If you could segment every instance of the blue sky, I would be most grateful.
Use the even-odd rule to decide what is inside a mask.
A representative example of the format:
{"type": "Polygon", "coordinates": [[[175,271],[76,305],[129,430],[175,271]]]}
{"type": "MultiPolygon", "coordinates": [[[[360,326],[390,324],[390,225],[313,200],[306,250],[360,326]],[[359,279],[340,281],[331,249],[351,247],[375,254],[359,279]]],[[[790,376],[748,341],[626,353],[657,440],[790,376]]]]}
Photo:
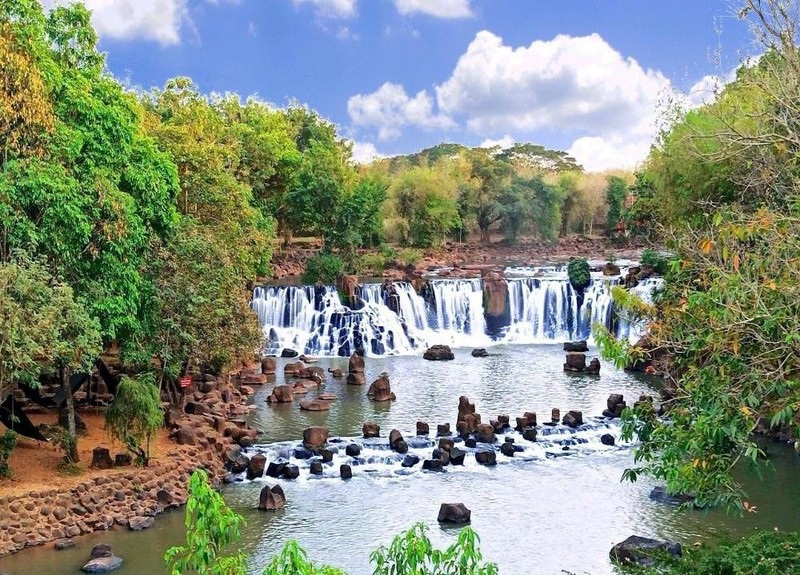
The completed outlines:
{"type": "Polygon", "coordinates": [[[357,159],[411,152],[448,140],[473,145],[529,141],[572,152],[588,169],[631,167],[645,156],[655,130],[660,102],[675,89],[690,93],[686,101],[696,103],[708,95],[714,74],[725,78],[745,54],[758,52],[750,43],[746,27],[732,16],[735,0],[562,0],[556,1],[520,0],[87,0],[112,74],[132,85],[150,89],[177,75],[191,76],[203,92],[236,92],[243,96],[253,94],[282,107],[292,98],[311,106],[340,127],[340,133],[354,141],[357,159]],[[711,57],[719,49],[720,63],[711,57]]]}

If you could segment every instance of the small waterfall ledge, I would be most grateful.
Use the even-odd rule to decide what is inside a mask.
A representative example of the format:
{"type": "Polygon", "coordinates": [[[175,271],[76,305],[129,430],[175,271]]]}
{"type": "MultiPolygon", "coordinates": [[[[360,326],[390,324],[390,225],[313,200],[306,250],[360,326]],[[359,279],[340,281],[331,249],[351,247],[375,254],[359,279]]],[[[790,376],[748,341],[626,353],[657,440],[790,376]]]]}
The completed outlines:
{"type": "MultiPolygon", "coordinates": [[[[251,305],[258,316],[266,337],[265,354],[279,354],[285,347],[312,356],[348,356],[361,349],[367,356],[406,355],[421,353],[430,345],[445,344],[454,347],[483,347],[500,344],[543,344],[590,338],[593,323],[604,325],[619,337],[635,341],[641,334],[641,326],[631,324],[615,312],[610,289],[621,282],[621,277],[606,277],[593,273],[592,282],[580,298],[564,274],[556,272],[539,277],[504,278],[507,291],[502,312],[488,313],[484,279],[429,279],[419,294],[406,282],[364,284],[359,287],[359,310],[343,305],[335,286],[264,286],[255,288],[251,305]]],[[[648,278],[631,290],[647,300],[661,283],[661,278],[648,278]]]]}

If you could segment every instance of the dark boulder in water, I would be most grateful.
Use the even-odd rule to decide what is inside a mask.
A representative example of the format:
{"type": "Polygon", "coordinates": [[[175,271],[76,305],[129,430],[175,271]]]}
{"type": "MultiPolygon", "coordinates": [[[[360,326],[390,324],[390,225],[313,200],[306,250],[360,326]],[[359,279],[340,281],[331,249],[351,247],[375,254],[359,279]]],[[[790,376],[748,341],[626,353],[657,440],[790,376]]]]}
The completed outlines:
{"type": "Polygon", "coordinates": [[[276,485],[271,487],[267,485],[261,490],[259,500],[258,509],[263,510],[275,510],[283,508],[285,506],[286,500],[284,492],[280,485],[276,485]]]}
{"type": "Polygon", "coordinates": [[[298,356],[299,354],[298,352],[294,350],[289,348],[286,348],[282,350],[281,355],[282,358],[293,358],[298,356]]]}
{"type": "Polygon", "coordinates": [[[489,356],[489,353],[483,348],[472,349],[471,355],[474,357],[478,357],[480,358],[489,356]]]}
{"type": "Polygon", "coordinates": [[[461,524],[471,523],[471,511],[462,503],[442,503],[438,515],[438,522],[461,524]]]}
{"type": "Polygon", "coordinates": [[[450,451],[450,465],[463,465],[466,454],[466,452],[454,446],[450,451]]]}
{"type": "Polygon", "coordinates": [[[287,464],[284,468],[282,473],[282,477],[286,479],[297,479],[300,474],[298,466],[293,464],[287,464]]]}
{"type": "Polygon", "coordinates": [[[632,565],[634,564],[647,567],[655,564],[655,560],[652,556],[657,552],[665,552],[671,555],[678,557],[682,556],[682,548],[680,544],[675,542],[662,541],[638,536],[630,536],[625,540],[613,546],[610,552],[610,557],[612,561],[623,564],[632,565]]]}
{"type": "Polygon", "coordinates": [[[322,475],[323,471],[323,469],[322,462],[318,461],[313,461],[310,465],[309,470],[310,474],[315,475],[322,475]]]}
{"type": "Polygon", "coordinates": [[[434,345],[426,350],[423,355],[424,360],[438,361],[453,360],[455,357],[450,347],[446,345],[434,345]]]}
{"type": "Polygon", "coordinates": [[[419,463],[420,457],[414,454],[407,454],[402,461],[401,466],[405,468],[409,468],[414,466],[419,463]]]}
{"type": "Polygon", "coordinates": [[[479,451],[475,453],[476,462],[482,465],[491,466],[496,465],[496,455],[495,451],[479,451]]]}
{"type": "Polygon", "coordinates": [[[364,438],[374,438],[380,436],[380,426],[374,422],[366,421],[362,426],[362,434],[364,438]]]}
{"type": "Polygon", "coordinates": [[[563,345],[563,350],[566,352],[577,352],[584,353],[588,351],[588,346],[586,340],[582,340],[578,341],[566,342],[563,345]]]}
{"type": "Polygon", "coordinates": [[[423,461],[423,465],[422,469],[427,471],[442,472],[444,471],[442,461],[438,459],[431,459],[423,461]]]}
{"type": "Polygon", "coordinates": [[[672,494],[668,492],[665,486],[655,486],[649,495],[649,498],[654,501],[665,504],[677,506],[691,502],[695,499],[692,495],[686,494],[672,494]]]}
{"type": "Polygon", "coordinates": [[[575,410],[571,410],[563,417],[562,423],[567,426],[572,428],[576,428],[583,424],[583,419],[582,412],[575,410]]]}
{"type": "Polygon", "coordinates": [[[607,446],[611,446],[615,445],[615,439],[613,435],[609,434],[603,434],[600,439],[602,444],[607,446]]]}
{"type": "Polygon", "coordinates": [[[508,457],[513,457],[515,453],[514,445],[511,443],[505,442],[500,446],[500,450],[502,454],[508,457]]]}
{"type": "Polygon", "coordinates": [[[344,464],[340,466],[340,475],[342,479],[351,479],[352,477],[352,469],[350,465],[344,464]]]}
{"type": "Polygon", "coordinates": [[[425,436],[429,435],[430,429],[429,424],[421,421],[416,422],[416,434],[419,436],[425,436]]]}
{"type": "Polygon", "coordinates": [[[357,444],[353,443],[346,446],[345,454],[351,457],[355,457],[359,456],[361,452],[361,447],[357,444]]]}

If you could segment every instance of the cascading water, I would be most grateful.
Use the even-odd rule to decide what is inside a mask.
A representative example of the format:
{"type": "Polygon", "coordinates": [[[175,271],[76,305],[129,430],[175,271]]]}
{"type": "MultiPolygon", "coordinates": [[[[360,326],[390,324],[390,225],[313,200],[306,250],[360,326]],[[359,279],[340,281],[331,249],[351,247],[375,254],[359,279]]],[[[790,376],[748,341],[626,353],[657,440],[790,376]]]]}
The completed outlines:
{"type": "MultiPolygon", "coordinates": [[[[408,282],[395,282],[389,291],[383,284],[368,284],[360,286],[361,309],[351,309],[343,305],[335,288],[331,286],[272,286],[255,288],[252,303],[267,337],[266,353],[280,353],[285,347],[310,355],[347,356],[360,349],[370,356],[411,354],[419,352],[434,344],[445,344],[455,347],[479,347],[500,343],[519,344],[548,343],[591,338],[591,326],[596,323],[606,326],[618,336],[636,340],[643,329],[615,313],[610,290],[620,279],[595,276],[581,299],[562,272],[552,272],[544,277],[507,278],[508,298],[506,324],[488,334],[482,279],[431,279],[419,295],[408,282]]],[[[651,278],[640,283],[633,291],[647,300],[661,279],[651,278]]]]}

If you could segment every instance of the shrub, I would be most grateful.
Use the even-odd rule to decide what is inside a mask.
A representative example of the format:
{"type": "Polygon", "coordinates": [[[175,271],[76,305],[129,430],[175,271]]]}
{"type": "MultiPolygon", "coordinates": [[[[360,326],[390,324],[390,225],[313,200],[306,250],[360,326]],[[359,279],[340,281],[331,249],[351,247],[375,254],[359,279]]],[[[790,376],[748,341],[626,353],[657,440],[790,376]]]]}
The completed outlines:
{"type": "Polygon", "coordinates": [[[583,258],[571,258],[567,267],[567,271],[570,283],[577,290],[582,290],[589,286],[591,281],[590,270],[587,260],[583,258]]]}
{"type": "Polygon", "coordinates": [[[666,256],[654,250],[646,249],[642,251],[641,264],[651,267],[658,275],[666,275],[669,267],[669,258],[666,256]]]}
{"type": "Polygon", "coordinates": [[[9,464],[10,456],[17,444],[17,434],[11,430],[6,430],[4,434],[0,438],[0,478],[7,478],[11,476],[11,470],[9,464]]]}
{"type": "Polygon", "coordinates": [[[302,281],[309,284],[318,282],[330,284],[334,282],[338,276],[342,274],[344,269],[344,262],[339,256],[328,253],[319,253],[309,259],[306,263],[306,267],[302,277],[302,281]]]}

